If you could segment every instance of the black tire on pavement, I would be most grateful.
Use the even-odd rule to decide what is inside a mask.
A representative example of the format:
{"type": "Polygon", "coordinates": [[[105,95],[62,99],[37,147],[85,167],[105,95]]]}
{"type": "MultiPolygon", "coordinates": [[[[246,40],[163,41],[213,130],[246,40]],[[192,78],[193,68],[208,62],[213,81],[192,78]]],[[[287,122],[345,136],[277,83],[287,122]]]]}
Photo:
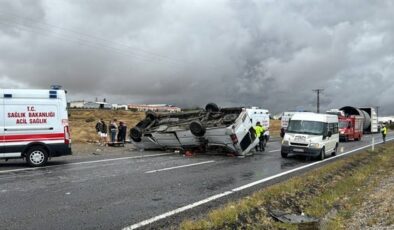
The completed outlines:
{"type": "Polygon", "coordinates": [[[283,158],[287,158],[288,156],[288,154],[284,152],[281,151],[281,157],[283,158]]]}
{"type": "Polygon", "coordinates": [[[334,148],[334,152],[332,152],[332,154],[330,155],[335,156],[337,155],[338,148],[338,144],[337,142],[335,149],[334,148]]]}
{"type": "Polygon", "coordinates": [[[189,128],[192,134],[196,136],[199,136],[200,137],[204,135],[206,131],[205,127],[203,126],[201,122],[197,121],[194,121],[190,123],[189,128]]]}
{"type": "Polygon", "coordinates": [[[208,103],[205,108],[206,111],[209,112],[219,112],[219,107],[214,103],[208,103]]]}
{"type": "Polygon", "coordinates": [[[28,151],[25,156],[27,164],[32,167],[39,167],[43,166],[47,163],[48,159],[48,152],[44,147],[40,146],[32,146],[28,151]]]}
{"type": "Polygon", "coordinates": [[[319,156],[318,157],[319,160],[324,160],[325,158],[325,148],[323,147],[320,152],[319,156]]]}

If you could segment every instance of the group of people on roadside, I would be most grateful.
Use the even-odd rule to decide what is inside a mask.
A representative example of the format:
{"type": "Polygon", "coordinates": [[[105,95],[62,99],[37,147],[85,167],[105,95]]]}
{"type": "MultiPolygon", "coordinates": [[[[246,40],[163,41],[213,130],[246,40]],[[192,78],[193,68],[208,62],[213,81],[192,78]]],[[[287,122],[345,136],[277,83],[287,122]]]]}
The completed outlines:
{"type": "Polygon", "coordinates": [[[100,119],[96,124],[95,128],[98,135],[100,139],[99,138],[100,145],[105,145],[109,142],[116,143],[116,142],[123,143],[126,141],[127,129],[126,123],[122,121],[119,121],[119,124],[116,118],[109,122],[109,126],[105,123],[104,119],[100,119]]]}

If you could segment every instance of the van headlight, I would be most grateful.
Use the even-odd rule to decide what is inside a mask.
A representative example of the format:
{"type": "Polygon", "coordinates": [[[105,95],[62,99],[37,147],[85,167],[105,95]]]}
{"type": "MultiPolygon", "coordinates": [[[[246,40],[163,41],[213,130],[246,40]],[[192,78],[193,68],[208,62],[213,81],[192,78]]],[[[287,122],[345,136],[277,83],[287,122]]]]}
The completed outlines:
{"type": "Polygon", "coordinates": [[[311,143],[310,146],[312,148],[320,148],[320,144],[318,143],[311,143]]]}
{"type": "Polygon", "coordinates": [[[282,145],[288,146],[289,145],[289,141],[287,140],[282,140],[282,145]]]}

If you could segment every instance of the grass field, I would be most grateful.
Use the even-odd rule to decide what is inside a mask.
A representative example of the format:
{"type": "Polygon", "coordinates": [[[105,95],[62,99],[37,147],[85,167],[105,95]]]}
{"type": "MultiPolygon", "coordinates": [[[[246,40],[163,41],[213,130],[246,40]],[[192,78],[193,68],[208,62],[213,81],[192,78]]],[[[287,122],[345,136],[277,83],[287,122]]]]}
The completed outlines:
{"type": "MultiPolygon", "coordinates": [[[[102,110],[94,109],[88,110],[73,109],[69,110],[69,116],[71,131],[72,139],[74,143],[83,143],[92,142],[98,140],[98,138],[95,130],[95,126],[99,118],[103,118],[107,124],[113,119],[126,122],[128,130],[136,124],[141,120],[144,119],[145,115],[143,112],[136,112],[120,110],[102,110]]],[[[279,136],[280,125],[280,121],[276,120],[272,120],[270,124],[270,136],[279,136]]]]}
{"type": "Polygon", "coordinates": [[[88,110],[73,110],[69,110],[69,118],[71,130],[71,136],[74,143],[85,143],[94,141],[98,140],[98,138],[95,130],[95,126],[97,122],[102,117],[107,124],[113,119],[117,119],[119,121],[127,122],[126,123],[128,130],[145,117],[144,113],[140,112],[135,112],[120,110],[100,110],[96,109],[88,110]]]}
{"type": "MultiPolygon", "coordinates": [[[[383,180],[394,176],[394,143],[379,146],[374,152],[368,151],[340,160],[318,169],[313,170],[284,182],[268,187],[245,198],[227,204],[220,208],[209,212],[200,219],[186,220],[178,227],[183,230],[208,229],[349,229],[350,224],[356,222],[354,229],[363,229],[358,223],[359,219],[355,215],[366,200],[370,200],[370,194],[383,180]],[[319,221],[311,226],[302,226],[295,224],[286,224],[275,221],[268,213],[273,209],[282,211],[286,213],[303,214],[317,218],[319,221]]],[[[367,209],[367,226],[372,227],[378,223],[384,227],[375,229],[393,229],[394,225],[394,210],[390,204],[394,194],[389,188],[379,200],[388,200],[389,204],[380,212],[372,213],[371,209],[367,209]]],[[[379,208],[379,204],[372,207],[379,208]]],[[[376,194],[371,197],[376,198],[376,194]]]]}

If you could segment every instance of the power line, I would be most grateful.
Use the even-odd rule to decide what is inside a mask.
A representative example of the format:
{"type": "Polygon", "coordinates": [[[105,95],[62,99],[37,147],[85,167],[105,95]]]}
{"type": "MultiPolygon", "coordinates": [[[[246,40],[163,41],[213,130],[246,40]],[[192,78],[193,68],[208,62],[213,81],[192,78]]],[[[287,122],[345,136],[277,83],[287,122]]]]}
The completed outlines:
{"type": "Polygon", "coordinates": [[[316,92],[317,94],[317,113],[320,113],[320,93],[324,91],[324,89],[313,89],[312,91],[316,92]]]}
{"type": "MultiPolygon", "coordinates": [[[[1,22],[9,24],[18,25],[30,30],[40,30],[47,33],[50,31],[52,35],[63,38],[64,41],[66,37],[69,42],[77,42],[82,45],[89,46],[91,47],[93,43],[100,48],[104,48],[115,51],[119,53],[127,54],[131,56],[140,60],[143,59],[154,60],[158,61],[165,62],[172,65],[182,65],[182,67],[186,66],[194,66],[194,63],[188,61],[170,57],[144,50],[145,49],[137,49],[128,45],[118,42],[113,42],[113,41],[88,34],[79,32],[75,30],[69,29],[64,28],[46,23],[42,22],[35,22],[30,18],[26,18],[18,15],[2,12],[0,9],[0,15],[11,16],[14,20],[8,19],[0,18],[1,22]],[[19,23],[15,21],[16,18],[24,22],[23,23],[19,23]],[[55,29],[58,31],[51,31],[51,27],[55,29]],[[119,46],[123,47],[126,49],[119,48],[119,46]]],[[[207,65],[206,68],[219,74],[217,67],[207,65]]],[[[38,34],[42,36],[45,34],[38,33],[38,34]]]]}

